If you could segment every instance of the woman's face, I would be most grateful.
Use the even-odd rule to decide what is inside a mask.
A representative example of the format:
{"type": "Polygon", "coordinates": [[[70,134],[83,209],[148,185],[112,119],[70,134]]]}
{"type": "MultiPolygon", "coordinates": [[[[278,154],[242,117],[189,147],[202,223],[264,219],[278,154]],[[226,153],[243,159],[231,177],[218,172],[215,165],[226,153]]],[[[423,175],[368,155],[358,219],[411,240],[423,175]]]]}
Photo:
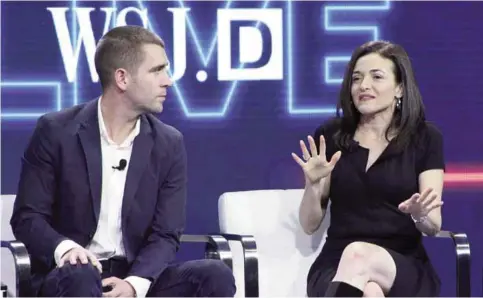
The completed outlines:
{"type": "Polygon", "coordinates": [[[402,88],[397,84],[394,72],[395,65],[392,61],[383,57],[376,53],[372,53],[358,59],[354,68],[352,76],[351,94],[354,105],[359,112],[363,115],[367,115],[374,114],[389,110],[393,112],[397,99],[402,97],[402,88]]]}

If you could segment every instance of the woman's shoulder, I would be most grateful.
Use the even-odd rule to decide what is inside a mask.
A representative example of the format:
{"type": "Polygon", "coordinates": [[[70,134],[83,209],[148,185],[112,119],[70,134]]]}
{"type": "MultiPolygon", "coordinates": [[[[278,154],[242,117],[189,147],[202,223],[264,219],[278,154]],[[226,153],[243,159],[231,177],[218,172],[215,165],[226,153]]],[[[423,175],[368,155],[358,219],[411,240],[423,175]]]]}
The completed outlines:
{"type": "Polygon", "coordinates": [[[425,131],[426,137],[431,138],[442,138],[442,133],[441,131],[436,124],[432,122],[426,121],[424,124],[425,131]]]}
{"type": "Polygon", "coordinates": [[[435,123],[428,121],[423,121],[419,126],[415,132],[413,136],[411,144],[413,149],[421,155],[425,155],[429,152],[436,150],[437,151],[442,150],[443,144],[443,135],[441,131],[435,123]]]}
{"type": "Polygon", "coordinates": [[[418,173],[422,172],[429,169],[445,169],[444,152],[443,135],[441,131],[436,124],[427,121],[421,124],[418,130],[415,145],[417,164],[416,164],[418,173]]]}
{"type": "Polygon", "coordinates": [[[435,123],[428,121],[423,121],[417,129],[416,134],[417,138],[417,143],[424,145],[435,141],[440,140],[443,138],[442,132],[441,131],[435,123]]]}

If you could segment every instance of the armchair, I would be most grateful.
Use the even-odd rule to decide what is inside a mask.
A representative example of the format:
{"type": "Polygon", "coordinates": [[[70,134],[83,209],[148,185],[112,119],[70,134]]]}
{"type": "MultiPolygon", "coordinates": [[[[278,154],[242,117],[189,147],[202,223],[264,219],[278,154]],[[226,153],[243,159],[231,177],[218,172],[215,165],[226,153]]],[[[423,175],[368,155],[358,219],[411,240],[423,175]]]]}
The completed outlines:
{"type": "MultiPolygon", "coordinates": [[[[310,236],[305,234],[299,226],[298,217],[298,210],[303,194],[303,189],[282,190],[258,190],[223,193],[219,198],[218,205],[220,232],[229,242],[233,255],[233,267],[237,288],[237,297],[301,297],[306,296],[306,281],[308,270],[320,252],[325,242],[326,235],[330,220],[330,204],[323,222],[317,232],[310,236]]],[[[455,295],[459,297],[470,297],[470,249],[466,234],[443,231],[434,237],[452,239],[456,251],[457,289],[455,295]]]]}
{"type": "MultiPolygon", "coordinates": [[[[30,276],[30,259],[25,246],[14,238],[9,222],[12,214],[15,195],[2,195],[0,203],[1,225],[1,260],[2,258],[0,279],[2,286],[2,293],[3,297],[23,297],[25,296],[22,290],[28,287],[30,276]]],[[[232,269],[232,258],[230,249],[227,240],[223,237],[219,235],[188,235],[186,234],[181,237],[181,242],[190,242],[205,243],[205,258],[222,260],[232,269]]]]}

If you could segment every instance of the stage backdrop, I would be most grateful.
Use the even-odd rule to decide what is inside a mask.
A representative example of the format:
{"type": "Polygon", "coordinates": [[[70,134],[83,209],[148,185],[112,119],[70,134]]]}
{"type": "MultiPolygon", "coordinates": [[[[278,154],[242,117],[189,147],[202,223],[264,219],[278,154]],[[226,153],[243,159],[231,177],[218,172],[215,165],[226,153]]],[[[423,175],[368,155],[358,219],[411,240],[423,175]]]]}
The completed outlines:
{"type": "MultiPolygon", "coordinates": [[[[232,1],[220,2],[82,1],[62,2],[42,1],[1,3],[1,176],[2,194],[15,193],[22,153],[38,117],[45,113],[69,107],[96,98],[100,91],[93,61],[96,42],[106,30],[118,25],[129,24],[143,25],[157,32],[166,42],[172,75],[176,81],[160,119],[184,132],[189,159],[188,233],[217,232],[217,199],[223,192],[240,190],[303,187],[301,173],[289,154],[298,150],[298,140],[312,133],[317,126],[333,115],[345,63],[354,48],[369,40],[386,39],[403,45],[411,57],[427,110],[428,118],[437,124],[444,134],[448,171],[444,196],[444,229],[468,232],[473,255],[473,294],[481,295],[482,205],[483,161],[482,113],[483,109],[481,75],[483,71],[482,2],[360,2],[232,1]]],[[[451,242],[430,240],[427,247],[443,280],[443,295],[454,296],[455,265],[451,242]]]]}

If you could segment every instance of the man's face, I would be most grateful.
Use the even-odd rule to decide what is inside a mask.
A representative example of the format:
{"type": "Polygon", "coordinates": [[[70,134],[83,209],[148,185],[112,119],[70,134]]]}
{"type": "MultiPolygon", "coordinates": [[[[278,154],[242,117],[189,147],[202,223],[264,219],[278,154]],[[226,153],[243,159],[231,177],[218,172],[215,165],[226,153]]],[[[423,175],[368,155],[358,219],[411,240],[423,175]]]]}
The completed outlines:
{"type": "Polygon", "coordinates": [[[134,108],[142,113],[160,113],[163,109],[163,104],[166,99],[167,92],[167,88],[173,85],[168,73],[168,68],[169,64],[165,50],[161,46],[153,44],[147,44],[142,46],[142,50],[144,53],[144,58],[137,70],[132,76],[130,84],[126,90],[128,97],[132,102],[134,108]]]}

